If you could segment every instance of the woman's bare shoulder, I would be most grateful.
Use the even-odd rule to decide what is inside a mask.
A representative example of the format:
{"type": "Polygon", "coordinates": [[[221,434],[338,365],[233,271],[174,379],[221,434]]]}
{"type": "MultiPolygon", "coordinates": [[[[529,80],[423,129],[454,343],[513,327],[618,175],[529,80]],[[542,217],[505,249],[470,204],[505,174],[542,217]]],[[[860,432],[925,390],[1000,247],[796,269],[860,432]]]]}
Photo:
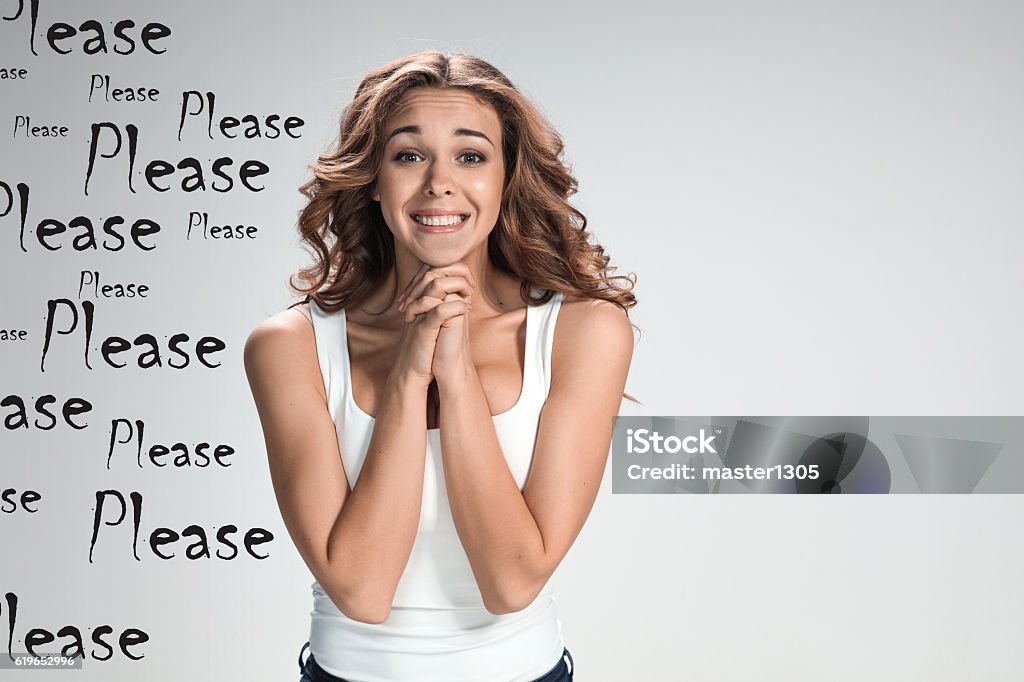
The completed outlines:
{"type": "Polygon", "coordinates": [[[285,309],[267,318],[256,325],[251,331],[247,341],[264,342],[268,337],[277,343],[300,342],[305,338],[313,338],[313,328],[311,323],[309,307],[307,303],[285,309]]]}
{"type": "Polygon", "coordinates": [[[619,306],[607,300],[571,295],[566,295],[561,303],[556,325],[552,351],[556,362],[559,356],[568,358],[584,349],[592,349],[587,356],[605,356],[608,361],[620,356],[628,357],[632,354],[633,340],[632,326],[624,310],[619,306]]]}
{"type": "Polygon", "coordinates": [[[564,327],[583,328],[601,327],[606,331],[610,328],[632,328],[624,309],[611,301],[589,297],[566,294],[560,304],[559,323],[565,322],[564,327]]]}
{"type": "Polygon", "coordinates": [[[244,347],[243,354],[245,366],[248,373],[272,374],[296,380],[306,379],[320,385],[314,332],[311,322],[299,308],[304,307],[308,309],[308,303],[278,312],[259,323],[250,331],[244,347]]]}

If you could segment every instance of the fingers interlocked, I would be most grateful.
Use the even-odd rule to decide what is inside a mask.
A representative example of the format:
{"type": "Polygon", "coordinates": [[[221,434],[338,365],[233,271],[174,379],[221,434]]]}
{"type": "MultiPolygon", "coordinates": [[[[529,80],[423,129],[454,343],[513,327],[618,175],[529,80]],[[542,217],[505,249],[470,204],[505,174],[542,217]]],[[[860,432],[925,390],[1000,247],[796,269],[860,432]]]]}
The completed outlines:
{"type": "Polygon", "coordinates": [[[418,315],[428,312],[445,302],[463,301],[471,308],[472,295],[476,285],[476,280],[469,268],[463,263],[456,263],[449,266],[433,268],[425,264],[412,279],[398,299],[398,308],[405,313],[405,319],[407,323],[415,320],[418,315]]]}

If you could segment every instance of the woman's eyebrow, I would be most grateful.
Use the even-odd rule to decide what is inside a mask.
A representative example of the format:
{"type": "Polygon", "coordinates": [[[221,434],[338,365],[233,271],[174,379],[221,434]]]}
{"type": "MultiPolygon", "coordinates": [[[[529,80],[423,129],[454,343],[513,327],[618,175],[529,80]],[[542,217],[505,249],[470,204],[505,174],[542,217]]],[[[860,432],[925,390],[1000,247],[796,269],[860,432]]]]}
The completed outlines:
{"type": "Polygon", "coordinates": [[[482,132],[471,129],[463,128],[458,128],[452,132],[456,136],[469,136],[482,138],[494,147],[494,143],[482,132]]]}
{"type": "MultiPolygon", "coordinates": [[[[494,147],[494,144],[487,135],[482,132],[476,130],[465,128],[458,128],[453,131],[453,136],[467,136],[478,137],[484,139],[494,147]]],[[[386,142],[395,136],[403,133],[407,133],[419,135],[423,133],[418,125],[408,125],[397,128],[388,135],[386,142]]]]}

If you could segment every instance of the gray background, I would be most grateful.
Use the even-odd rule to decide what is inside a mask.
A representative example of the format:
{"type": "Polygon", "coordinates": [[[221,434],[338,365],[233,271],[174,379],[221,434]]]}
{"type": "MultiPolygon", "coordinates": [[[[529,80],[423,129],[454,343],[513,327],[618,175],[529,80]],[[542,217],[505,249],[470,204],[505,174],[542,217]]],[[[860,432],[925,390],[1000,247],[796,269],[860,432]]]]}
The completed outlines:
{"type": "MultiPolygon", "coordinates": [[[[0,486],[42,491],[41,513],[0,517],[0,591],[19,594],[18,638],[30,627],[141,627],[151,635],[143,662],[88,663],[75,680],[297,679],[296,654],[308,635],[311,576],[287,537],[273,498],[260,429],[241,365],[241,346],[251,326],[290,303],[284,278],[306,260],[293,231],[306,167],[334,136],[339,112],[366,71],[398,56],[428,48],[475,53],[497,65],[538,102],[563,135],[582,188],[576,201],[621,271],[639,273],[634,321],[643,329],[627,388],[645,404],[623,407],[623,415],[741,414],[1006,415],[1024,413],[1021,305],[1024,92],[1021,87],[1023,8],[1017,3],[961,2],[473,3],[78,2],[41,1],[39,33],[53,21],[159,20],[173,29],[165,55],[54,56],[37,35],[38,58],[28,53],[28,19],[0,23],[0,63],[30,68],[30,80],[0,85],[0,179],[31,183],[30,226],[45,217],[149,215],[165,227],[151,254],[20,253],[13,217],[0,218],[4,326],[29,329],[30,342],[0,346],[4,394],[84,396],[96,405],[88,430],[0,434],[0,486]],[[105,281],[146,282],[149,301],[99,302],[94,341],[113,334],[213,334],[229,343],[219,370],[112,370],[93,351],[93,372],[82,367],[80,340],[61,339],[38,372],[46,299],[74,295],[81,269],[99,269],[105,281]],[[154,193],[136,179],[137,195],[126,191],[124,158],[97,166],[88,198],[82,194],[90,122],[134,122],[141,128],[138,169],[154,158],[258,158],[272,166],[265,193],[154,193]],[[156,526],[264,526],[276,534],[268,561],[159,561],[140,543],[141,564],[130,557],[130,531],[106,530],[92,565],[87,558],[95,490],[139,490],[145,497],[141,538],[156,526]],[[104,469],[111,417],[144,418],[148,441],[229,442],[239,451],[227,471],[138,471],[126,453],[104,469]],[[201,123],[191,122],[176,142],[178,110],[182,89],[215,90],[218,115],[298,115],[308,121],[300,141],[207,141],[201,123]],[[184,227],[190,210],[208,210],[213,221],[255,223],[261,234],[252,245],[185,242],[184,227]],[[153,105],[85,103],[90,73],[110,73],[115,86],[158,87],[163,101],[153,105]],[[72,127],[67,141],[11,139],[16,114],[72,127]]],[[[567,643],[576,659],[579,680],[1011,680],[1020,677],[1014,648],[1024,635],[1020,496],[612,496],[607,474],[593,514],[553,579],[567,643]]]]}

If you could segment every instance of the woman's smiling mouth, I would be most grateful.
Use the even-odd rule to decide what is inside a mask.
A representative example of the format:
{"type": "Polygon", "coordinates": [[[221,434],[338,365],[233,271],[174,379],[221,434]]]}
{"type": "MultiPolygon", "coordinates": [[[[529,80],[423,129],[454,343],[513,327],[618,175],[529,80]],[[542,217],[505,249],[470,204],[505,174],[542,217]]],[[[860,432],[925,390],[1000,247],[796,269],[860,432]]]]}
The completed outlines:
{"type": "Polygon", "coordinates": [[[438,233],[453,232],[459,230],[468,218],[470,214],[449,212],[432,212],[415,213],[410,214],[414,222],[416,223],[419,230],[430,233],[438,233]]]}

